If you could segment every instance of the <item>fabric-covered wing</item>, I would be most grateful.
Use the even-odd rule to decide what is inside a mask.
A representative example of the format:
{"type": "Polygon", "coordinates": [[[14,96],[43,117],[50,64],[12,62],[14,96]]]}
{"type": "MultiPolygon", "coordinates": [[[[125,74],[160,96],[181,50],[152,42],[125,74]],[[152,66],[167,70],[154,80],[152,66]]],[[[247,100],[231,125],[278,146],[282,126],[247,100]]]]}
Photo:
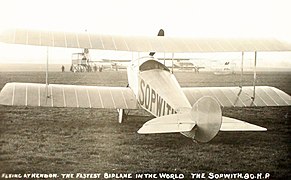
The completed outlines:
{"type": "Polygon", "coordinates": [[[132,51],[141,52],[171,52],[175,53],[182,52],[235,52],[274,51],[291,51],[291,44],[273,39],[234,39],[202,38],[185,38],[158,36],[149,37],[141,36],[130,36],[110,35],[106,35],[87,33],[59,32],[54,32],[19,29],[15,29],[2,32],[0,35],[0,42],[41,46],[65,47],[68,48],[84,48],[106,50],[132,51]]]}
{"type": "Polygon", "coordinates": [[[136,99],[134,94],[130,88],[122,87],[107,87],[89,86],[67,85],[49,84],[47,87],[45,84],[27,83],[7,83],[1,91],[0,96],[0,104],[4,105],[25,106],[35,106],[58,107],[70,107],[93,108],[100,108],[123,109],[136,109],[138,108],[136,99]]]}
{"type": "Polygon", "coordinates": [[[252,99],[253,93],[253,86],[247,86],[242,88],[236,87],[200,87],[182,88],[185,94],[189,101],[192,105],[200,98],[204,96],[210,96],[216,98],[216,99],[222,107],[239,107],[260,106],[287,106],[291,105],[291,97],[284,92],[276,88],[267,86],[256,86],[255,91],[255,100],[252,99]]]}

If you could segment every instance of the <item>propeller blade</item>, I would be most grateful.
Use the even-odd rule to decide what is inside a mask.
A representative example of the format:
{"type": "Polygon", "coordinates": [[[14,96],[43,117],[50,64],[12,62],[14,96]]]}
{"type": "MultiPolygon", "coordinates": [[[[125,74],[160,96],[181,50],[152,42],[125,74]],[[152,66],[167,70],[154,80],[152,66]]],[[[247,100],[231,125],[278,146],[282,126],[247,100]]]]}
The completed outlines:
{"type": "MultiPolygon", "coordinates": [[[[160,29],[157,36],[164,36],[164,30],[162,29],[160,29]]],[[[154,56],[155,52],[150,52],[149,54],[150,56],[154,56]]]]}

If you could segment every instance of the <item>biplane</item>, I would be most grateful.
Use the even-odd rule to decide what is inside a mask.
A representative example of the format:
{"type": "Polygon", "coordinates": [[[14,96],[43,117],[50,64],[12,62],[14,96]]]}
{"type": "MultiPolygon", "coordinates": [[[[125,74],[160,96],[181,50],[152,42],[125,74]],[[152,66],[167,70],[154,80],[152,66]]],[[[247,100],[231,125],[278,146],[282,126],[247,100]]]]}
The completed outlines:
{"type": "Polygon", "coordinates": [[[153,57],[155,52],[171,53],[174,58],[174,53],[213,52],[242,52],[242,58],[244,52],[255,52],[255,66],[258,51],[291,51],[291,44],[273,39],[217,39],[185,38],[158,36],[149,37],[143,36],[128,36],[81,33],[52,32],[20,29],[16,29],[3,32],[0,38],[1,42],[7,43],[39,46],[73,48],[81,48],[138,52],[150,52],[150,56],[136,59],[131,61],[127,69],[128,77],[128,87],[113,87],[49,84],[47,80],[45,84],[8,82],[2,89],[0,95],[0,104],[12,106],[74,107],[79,108],[106,108],[118,110],[118,121],[122,123],[124,116],[124,111],[133,109],[142,108],[156,117],[145,123],[137,132],[141,134],[166,133],[180,133],[199,142],[208,142],[216,136],[219,131],[265,131],[268,129],[253,124],[222,115],[221,107],[290,106],[291,96],[274,87],[264,86],[256,86],[256,72],[254,67],[254,79],[253,86],[225,87],[181,87],[170,69],[153,57]]]}

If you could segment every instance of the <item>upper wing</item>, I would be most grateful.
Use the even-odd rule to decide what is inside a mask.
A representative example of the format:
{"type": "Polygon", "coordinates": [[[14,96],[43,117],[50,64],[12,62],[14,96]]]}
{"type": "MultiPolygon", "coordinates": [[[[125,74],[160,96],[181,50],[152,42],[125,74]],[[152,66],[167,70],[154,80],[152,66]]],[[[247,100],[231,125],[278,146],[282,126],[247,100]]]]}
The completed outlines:
{"type": "Polygon", "coordinates": [[[276,88],[267,86],[256,86],[255,91],[255,100],[252,99],[253,93],[253,86],[247,86],[242,88],[242,90],[238,87],[200,87],[182,88],[187,98],[192,105],[200,98],[204,96],[211,96],[215,98],[219,103],[222,107],[239,107],[260,106],[287,106],[291,105],[291,97],[284,92],[276,88]]]}
{"type": "Polygon", "coordinates": [[[213,39],[205,38],[177,38],[161,36],[146,37],[144,36],[128,36],[108,35],[104,35],[88,33],[57,32],[40,31],[31,30],[18,29],[14,30],[6,31],[0,34],[0,42],[16,44],[21,44],[43,46],[63,47],[72,48],[84,48],[106,50],[134,51],[139,52],[181,52],[226,52],[271,51],[291,51],[291,44],[273,39],[225,39],[211,38],[213,39]]]}
{"type": "Polygon", "coordinates": [[[125,109],[137,109],[138,107],[136,99],[134,94],[130,88],[122,87],[109,87],[87,86],[69,85],[65,85],[51,84],[47,86],[45,84],[27,83],[7,83],[1,91],[0,96],[0,104],[4,105],[35,106],[60,107],[71,107],[94,108],[102,108],[125,109]]]}

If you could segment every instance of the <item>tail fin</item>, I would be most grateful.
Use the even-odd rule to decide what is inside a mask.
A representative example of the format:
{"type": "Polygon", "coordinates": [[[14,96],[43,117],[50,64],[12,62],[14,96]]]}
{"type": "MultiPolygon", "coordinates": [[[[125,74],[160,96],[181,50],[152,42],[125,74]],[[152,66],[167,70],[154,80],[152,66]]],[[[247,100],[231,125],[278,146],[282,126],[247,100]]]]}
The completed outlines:
{"type": "Polygon", "coordinates": [[[194,139],[199,142],[208,142],[214,138],[220,130],[222,122],[222,112],[219,104],[214,98],[207,96],[203,96],[205,97],[200,98],[193,106],[191,110],[192,119],[196,122],[196,126],[190,131],[186,132],[182,132],[182,134],[186,136],[194,139]]]}
{"type": "Polygon", "coordinates": [[[207,142],[214,138],[219,131],[221,127],[222,119],[222,114],[220,106],[216,100],[211,97],[202,97],[197,101],[189,111],[181,114],[175,114],[159,117],[151,120],[147,122],[139,129],[138,133],[142,134],[161,133],[168,133],[179,132],[186,136],[194,139],[200,142],[207,142]]]}

